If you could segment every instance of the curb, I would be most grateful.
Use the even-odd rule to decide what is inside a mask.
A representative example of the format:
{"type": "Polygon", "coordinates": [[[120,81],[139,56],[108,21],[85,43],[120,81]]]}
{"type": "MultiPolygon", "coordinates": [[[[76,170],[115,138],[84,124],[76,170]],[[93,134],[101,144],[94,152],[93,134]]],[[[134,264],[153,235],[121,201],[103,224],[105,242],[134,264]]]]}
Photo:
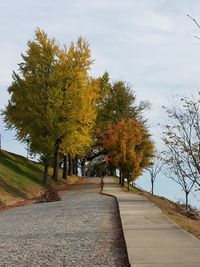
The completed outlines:
{"type": "Polygon", "coordinates": [[[103,195],[111,197],[115,199],[117,204],[117,209],[119,216],[120,220],[119,224],[120,222],[120,228],[121,226],[124,241],[125,247],[125,251],[126,251],[129,264],[129,267],[131,267],[130,261],[129,258],[127,246],[126,241],[124,234],[123,224],[122,223],[120,211],[119,204],[117,197],[113,195],[106,193],[103,192],[104,182],[103,183],[103,179],[102,177],[101,188],[101,192],[99,192],[103,195]]]}

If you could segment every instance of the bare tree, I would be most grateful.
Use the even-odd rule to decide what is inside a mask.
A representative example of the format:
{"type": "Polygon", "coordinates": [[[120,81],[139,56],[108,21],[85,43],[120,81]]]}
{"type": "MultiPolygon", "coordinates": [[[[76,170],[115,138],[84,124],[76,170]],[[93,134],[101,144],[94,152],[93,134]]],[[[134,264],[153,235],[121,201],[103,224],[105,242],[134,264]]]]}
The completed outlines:
{"type": "Polygon", "coordinates": [[[156,152],[156,155],[154,157],[150,167],[147,169],[150,175],[151,183],[151,193],[153,196],[154,192],[154,185],[156,178],[158,174],[162,169],[164,163],[163,160],[163,156],[162,158],[163,153],[162,152],[160,153],[156,152]]]}
{"type": "Polygon", "coordinates": [[[180,185],[185,194],[185,206],[187,211],[188,209],[189,199],[189,195],[191,192],[195,184],[194,180],[192,180],[191,181],[189,172],[186,171],[187,167],[184,166],[184,158],[179,152],[176,147],[169,143],[166,144],[165,159],[165,167],[166,165],[165,174],[166,176],[171,179],[179,185],[180,185]]]}
{"type": "MultiPolygon", "coordinates": [[[[197,18],[190,16],[192,15],[187,14],[187,17],[191,20],[192,20],[195,25],[197,26],[198,30],[200,30],[200,23],[195,19],[197,18]]],[[[194,35],[195,38],[199,40],[200,40],[200,37],[198,35],[194,35]]]]}
{"type": "Polygon", "coordinates": [[[174,103],[170,108],[165,108],[168,115],[169,120],[168,124],[164,126],[163,136],[163,140],[165,144],[166,148],[165,153],[165,163],[168,170],[167,176],[172,179],[181,186],[185,193],[186,199],[186,209],[188,205],[188,196],[191,191],[195,185],[200,187],[200,96],[198,93],[198,97],[189,99],[185,98],[180,99],[179,103],[177,104],[174,103]]]}

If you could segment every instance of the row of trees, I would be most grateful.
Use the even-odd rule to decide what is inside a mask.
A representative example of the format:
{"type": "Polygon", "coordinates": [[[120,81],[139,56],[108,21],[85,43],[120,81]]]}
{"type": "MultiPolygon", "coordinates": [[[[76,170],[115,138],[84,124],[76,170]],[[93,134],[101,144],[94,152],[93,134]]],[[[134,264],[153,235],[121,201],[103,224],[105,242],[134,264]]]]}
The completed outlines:
{"type": "Polygon", "coordinates": [[[89,45],[81,38],[67,46],[60,46],[55,40],[39,29],[35,33],[35,39],[28,42],[28,47],[26,53],[22,55],[22,61],[17,72],[13,72],[13,81],[8,90],[11,98],[3,113],[5,123],[9,129],[15,128],[17,138],[23,142],[28,142],[31,153],[39,155],[45,167],[43,182],[47,183],[49,165],[54,165],[53,178],[57,182],[59,165],[63,164],[63,179],[68,174],[77,174],[79,164],[83,175],[85,175],[88,161],[103,155],[106,168],[112,175],[118,168],[121,177],[120,181],[123,185],[124,177],[129,180],[136,179],[149,164],[153,153],[153,145],[145,122],[142,117],[142,111],[147,107],[147,103],[135,104],[135,96],[130,87],[125,82],[119,81],[111,83],[107,71],[101,78],[93,78],[88,74],[93,63],[91,56],[89,45]]]}
{"type": "Polygon", "coordinates": [[[110,84],[108,73],[105,73],[101,80],[100,85],[101,97],[97,107],[98,112],[97,121],[96,139],[97,139],[96,145],[107,155],[107,161],[111,170],[111,174],[115,174],[115,169],[119,170],[120,177],[119,181],[122,186],[124,185],[124,180],[126,177],[129,187],[130,181],[135,180],[138,176],[142,174],[143,170],[148,167],[154,152],[154,148],[147,129],[146,124],[142,117],[142,111],[148,107],[148,103],[141,103],[140,105],[136,105],[135,100],[135,96],[131,90],[130,86],[121,81],[110,84]]]}

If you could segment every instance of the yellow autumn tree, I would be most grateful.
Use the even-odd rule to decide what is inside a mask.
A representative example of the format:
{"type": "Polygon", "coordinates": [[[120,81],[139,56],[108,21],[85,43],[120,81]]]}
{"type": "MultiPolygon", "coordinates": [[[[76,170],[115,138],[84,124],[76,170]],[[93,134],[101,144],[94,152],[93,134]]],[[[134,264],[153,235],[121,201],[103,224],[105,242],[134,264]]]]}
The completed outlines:
{"type": "Polygon", "coordinates": [[[92,140],[92,131],[96,116],[96,101],[98,94],[98,79],[92,79],[89,74],[89,71],[92,63],[89,45],[80,37],[76,43],[72,42],[69,48],[65,47],[59,52],[59,64],[56,71],[56,77],[59,77],[60,99],[60,105],[57,109],[59,116],[59,132],[57,140],[55,144],[54,163],[54,179],[57,180],[58,172],[59,152],[65,155],[70,154],[71,156],[82,155],[91,144],[92,140]]]}
{"type": "Polygon", "coordinates": [[[4,112],[4,120],[8,128],[15,128],[17,139],[23,142],[29,141],[30,149],[32,153],[40,155],[43,160],[45,167],[43,183],[47,182],[48,169],[54,149],[55,138],[57,135],[58,129],[56,126],[58,121],[57,114],[54,110],[57,104],[56,102],[57,98],[56,95],[59,95],[59,90],[55,76],[55,70],[58,64],[58,53],[59,49],[58,45],[54,39],[48,37],[46,33],[39,29],[36,30],[34,40],[28,42],[28,47],[26,52],[22,56],[22,60],[20,63],[18,72],[13,72],[13,80],[8,90],[11,97],[7,106],[4,112]]]}
{"type": "Polygon", "coordinates": [[[68,153],[76,153],[80,152],[91,143],[91,129],[96,116],[96,110],[95,103],[98,92],[97,88],[98,81],[91,79],[88,73],[92,63],[89,46],[82,38],[79,38],[76,43],[72,43],[68,49],[65,45],[62,49],[54,39],[50,37],[43,31],[37,28],[34,40],[28,42],[28,47],[26,52],[22,57],[22,61],[19,65],[19,73],[13,72],[13,80],[9,90],[11,98],[4,112],[4,120],[8,128],[14,128],[18,139],[23,142],[29,141],[31,153],[39,154],[45,165],[44,177],[43,182],[46,183],[48,175],[48,168],[54,157],[54,179],[57,180],[58,176],[58,160],[59,152],[68,153]]]}

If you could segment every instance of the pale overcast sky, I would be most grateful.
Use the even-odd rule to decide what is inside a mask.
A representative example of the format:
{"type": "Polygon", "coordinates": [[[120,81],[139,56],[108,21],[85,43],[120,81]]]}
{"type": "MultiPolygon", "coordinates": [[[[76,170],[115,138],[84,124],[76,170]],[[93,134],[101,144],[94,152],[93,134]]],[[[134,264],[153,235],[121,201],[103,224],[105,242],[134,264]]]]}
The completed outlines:
{"type": "MultiPolygon", "coordinates": [[[[159,130],[157,124],[162,123],[163,117],[162,105],[165,105],[172,95],[180,93],[196,92],[200,87],[200,71],[199,67],[200,55],[200,41],[192,37],[200,32],[185,15],[189,13],[200,21],[200,0],[194,0],[106,0],[72,0],[39,0],[0,0],[0,35],[1,39],[0,46],[0,109],[6,104],[8,99],[7,88],[11,82],[12,71],[17,69],[17,64],[21,61],[20,54],[26,50],[27,41],[33,37],[36,27],[40,27],[61,43],[69,43],[81,35],[89,42],[95,62],[92,68],[92,75],[101,76],[105,70],[109,71],[112,80],[123,79],[131,84],[139,100],[149,100],[152,105],[151,111],[147,114],[153,137],[156,141],[159,130]]],[[[0,131],[2,135],[2,147],[13,152],[25,154],[24,146],[13,140],[14,133],[4,131],[4,127],[1,120],[0,125],[0,131]]]]}

